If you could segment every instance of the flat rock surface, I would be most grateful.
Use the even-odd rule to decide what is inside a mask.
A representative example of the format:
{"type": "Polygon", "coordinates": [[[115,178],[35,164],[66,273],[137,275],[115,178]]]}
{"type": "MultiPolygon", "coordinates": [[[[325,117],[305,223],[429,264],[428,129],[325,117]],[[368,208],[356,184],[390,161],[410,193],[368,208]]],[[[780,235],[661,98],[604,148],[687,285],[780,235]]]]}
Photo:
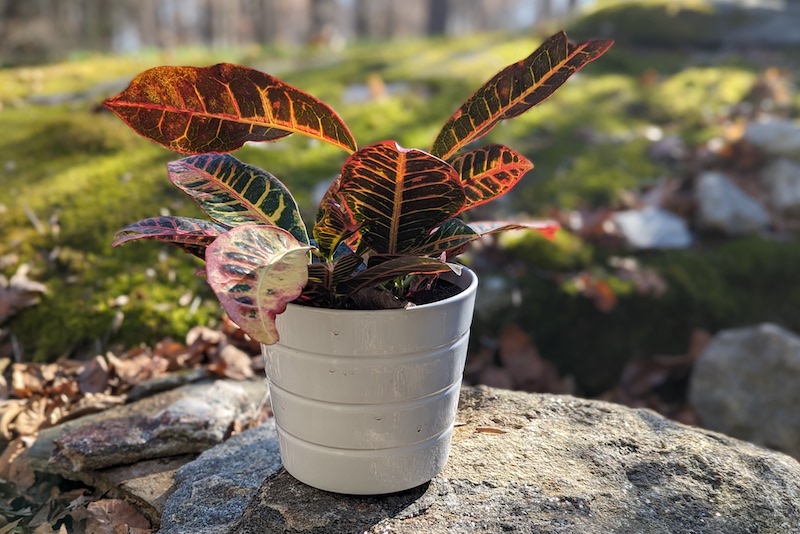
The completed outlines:
{"type": "Polygon", "coordinates": [[[229,527],[240,517],[243,510],[266,478],[276,472],[281,467],[274,418],[263,424],[233,437],[223,444],[201,454],[198,459],[179,469],[175,477],[174,490],[167,501],[161,519],[161,529],[158,534],[216,534],[228,531],[229,527]]]}
{"type": "Polygon", "coordinates": [[[159,393],[98,413],[72,420],[42,431],[28,454],[33,470],[57,474],[98,488],[112,498],[123,498],[133,503],[154,525],[158,524],[167,496],[171,493],[177,469],[194,459],[198,454],[223,442],[228,438],[235,425],[247,425],[252,421],[268,389],[265,379],[243,382],[218,380],[187,385],[159,393]]]}
{"type": "Polygon", "coordinates": [[[683,532],[740,534],[800,532],[800,465],[790,457],[708,431],[676,424],[649,411],[565,396],[539,395],[478,387],[463,390],[451,457],[444,472],[430,483],[410,491],[379,497],[352,497],[320,491],[298,482],[278,466],[273,426],[261,425],[210,451],[180,470],[175,491],[167,501],[162,526],[163,533],[192,532],[269,533],[409,533],[494,532],[660,534],[683,532]],[[239,484],[245,465],[260,469],[261,487],[254,488],[253,477],[239,484]],[[181,476],[206,456],[214,458],[200,476],[181,476]],[[234,440],[235,451],[224,449],[234,440]],[[196,525],[207,525],[208,530],[197,530],[196,525]]]}

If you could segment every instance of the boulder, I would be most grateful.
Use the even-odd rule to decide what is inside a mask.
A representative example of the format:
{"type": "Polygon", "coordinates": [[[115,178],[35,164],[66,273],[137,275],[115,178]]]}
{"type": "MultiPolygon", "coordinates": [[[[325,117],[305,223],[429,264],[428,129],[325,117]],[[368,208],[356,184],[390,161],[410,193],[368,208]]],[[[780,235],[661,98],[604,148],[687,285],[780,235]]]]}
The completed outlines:
{"type": "Polygon", "coordinates": [[[648,410],[636,410],[599,401],[494,389],[484,387],[463,388],[451,455],[445,471],[429,483],[409,491],[383,496],[349,496],[320,491],[298,482],[278,466],[273,425],[261,425],[209,451],[179,470],[175,491],[167,500],[161,532],[300,533],[358,533],[545,532],[549,533],[612,532],[623,534],[686,532],[765,533],[800,532],[800,464],[788,456],[706,430],[676,424],[648,410]],[[251,477],[247,466],[260,473],[251,477]],[[253,480],[262,478],[258,488],[253,480]]]}
{"type": "Polygon", "coordinates": [[[670,212],[650,205],[641,209],[620,211],[613,215],[613,220],[630,246],[641,249],[668,249],[688,247],[692,243],[692,238],[685,220],[670,212]]]}
{"type": "Polygon", "coordinates": [[[697,222],[703,229],[717,231],[729,235],[740,235],[758,232],[767,228],[771,221],[769,213],[754,199],[745,193],[735,184],[724,175],[717,172],[704,172],[698,179],[695,190],[695,198],[697,206],[697,222]]]}
{"type": "Polygon", "coordinates": [[[704,426],[714,430],[784,452],[800,459],[800,337],[776,325],[764,324],[758,326],[722,331],[715,336],[695,364],[689,391],[689,398],[704,426]]]}
{"type": "Polygon", "coordinates": [[[775,160],[761,171],[761,180],[767,188],[772,206],[780,212],[788,213],[800,211],[800,163],[784,158],[780,158],[775,160]]]}

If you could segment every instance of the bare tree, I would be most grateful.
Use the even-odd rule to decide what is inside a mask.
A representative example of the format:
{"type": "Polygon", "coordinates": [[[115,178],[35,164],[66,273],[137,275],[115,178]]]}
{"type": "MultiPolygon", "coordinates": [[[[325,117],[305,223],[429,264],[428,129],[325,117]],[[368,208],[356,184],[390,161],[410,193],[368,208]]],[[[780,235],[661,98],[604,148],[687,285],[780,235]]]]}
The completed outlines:
{"type": "Polygon", "coordinates": [[[447,30],[447,25],[449,10],[449,4],[448,0],[428,0],[428,10],[427,31],[428,35],[444,35],[447,30]]]}

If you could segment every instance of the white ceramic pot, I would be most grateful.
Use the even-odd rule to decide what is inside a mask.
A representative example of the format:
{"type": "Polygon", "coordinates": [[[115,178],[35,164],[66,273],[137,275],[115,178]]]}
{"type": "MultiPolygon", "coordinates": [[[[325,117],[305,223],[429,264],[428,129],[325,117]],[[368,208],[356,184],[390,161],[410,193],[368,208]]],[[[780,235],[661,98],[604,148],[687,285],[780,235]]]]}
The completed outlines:
{"type": "Polygon", "coordinates": [[[405,309],[368,311],[323,309],[290,304],[285,312],[277,317],[280,343],[263,347],[282,460],[287,471],[300,481],[320,489],[347,494],[384,494],[413,488],[430,480],[444,468],[448,456],[459,396],[478,280],[473,272],[464,268],[461,276],[450,275],[445,277],[463,289],[458,295],[438,302],[405,309]]]}

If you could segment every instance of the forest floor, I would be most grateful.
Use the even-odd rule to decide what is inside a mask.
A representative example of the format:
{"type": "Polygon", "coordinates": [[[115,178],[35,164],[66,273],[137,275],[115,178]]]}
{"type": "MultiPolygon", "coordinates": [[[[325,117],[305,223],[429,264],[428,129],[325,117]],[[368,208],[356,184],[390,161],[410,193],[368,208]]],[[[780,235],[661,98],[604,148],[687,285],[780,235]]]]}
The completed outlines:
{"type": "MultiPolygon", "coordinates": [[[[794,215],[779,212],[765,202],[771,222],[762,230],[736,236],[702,228],[696,219],[695,186],[703,170],[723,170],[756,200],[768,197],[757,177],[770,161],[743,138],[747,125],[765,118],[794,119],[800,115],[800,94],[795,90],[794,49],[729,50],[692,42],[683,47],[635,44],[622,40],[601,60],[589,66],[540,107],[491,133],[486,142],[509,144],[536,164],[519,188],[488,215],[511,218],[554,217],[565,227],[551,243],[521,233],[483,243],[465,256],[482,280],[465,381],[518,389],[581,395],[653,409],[687,424],[698,422],[685,397],[692,365],[714,333],[724,328],[773,321],[800,332],[800,302],[794,267],[800,258],[794,215]],[[638,249],[613,225],[615,214],[647,205],[653,198],[685,221],[694,238],[690,246],[664,249],[638,249]]],[[[158,64],[209,64],[222,60],[250,65],[278,76],[333,105],[362,145],[392,137],[404,146],[428,148],[439,127],[461,101],[500,68],[531,53],[542,36],[483,35],[453,40],[354,45],[342,51],[253,49],[215,53],[196,51],[128,57],[89,57],[56,65],[0,70],[0,332],[0,494],[10,505],[0,508],[0,533],[21,531],[34,520],[57,531],[77,505],[84,521],[107,514],[110,503],[88,506],[90,489],[37,478],[25,465],[25,451],[40,429],[123,400],[132,387],[183,369],[202,368],[210,375],[245,380],[262,371],[257,349],[225,321],[212,294],[195,274],[200,263],[176,250],[142,243],[111,249],[115,230],[157,212],[198,217],[200,211],[169,185],[164,164],[178,156],[141,139],[99,104],[122,88],[135,73],[158,64]],[[221,333],[217,344],[195,348],[187,333],[199,326],[221,333]],[[233,342],[251,357],[227,361],[219,346],[233,342]]],[[[292,189],[307,220],[314,220],[314,200],[342,163],[340,153],[300,138],[290,138],[278,144],[245,146],[235,156],[272,172],[292,189]]]]}

